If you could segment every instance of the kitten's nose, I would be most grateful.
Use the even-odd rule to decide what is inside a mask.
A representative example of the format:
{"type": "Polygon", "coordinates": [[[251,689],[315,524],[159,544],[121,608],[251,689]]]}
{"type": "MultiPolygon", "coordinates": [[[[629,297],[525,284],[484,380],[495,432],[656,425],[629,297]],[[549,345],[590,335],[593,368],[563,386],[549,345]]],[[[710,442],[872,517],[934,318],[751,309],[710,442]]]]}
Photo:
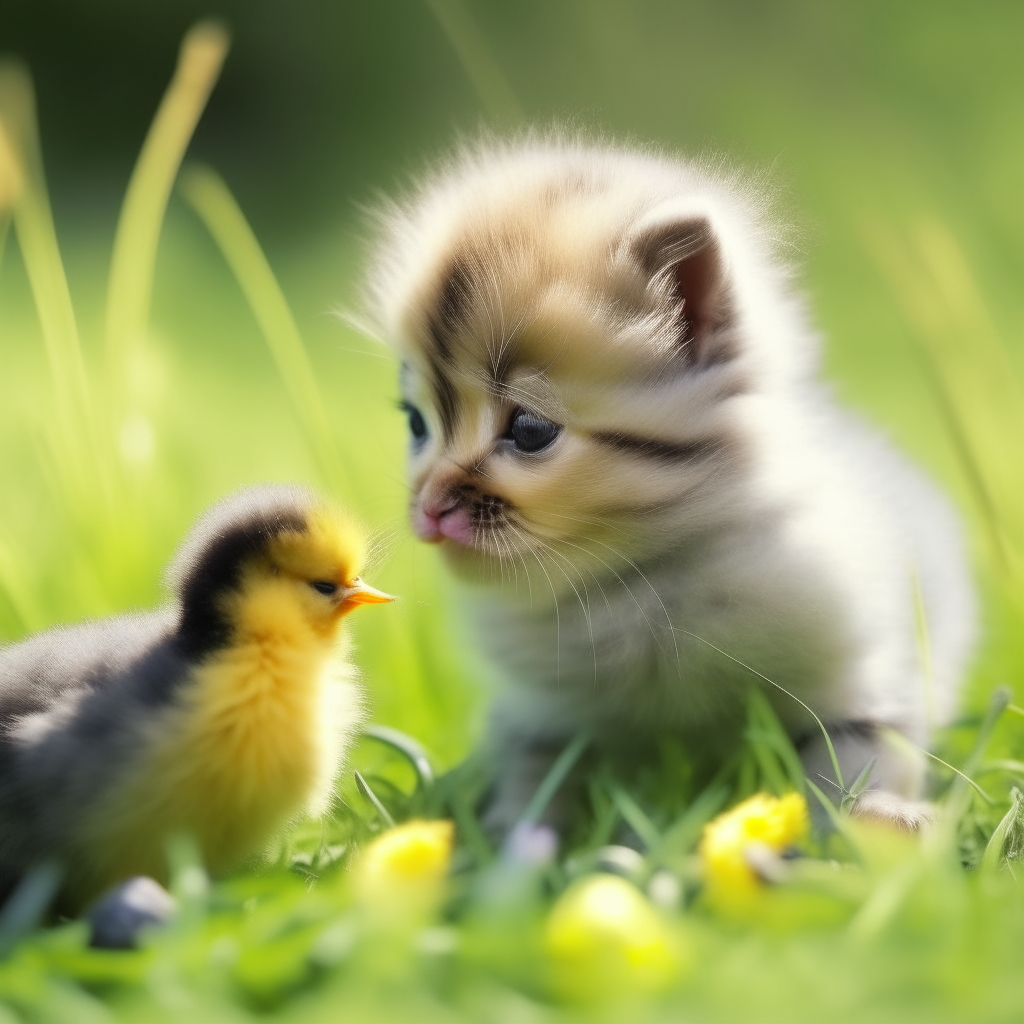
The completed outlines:
{"type": "Polygon", "coordinates": [[[414,511],[412,517],[412,523],[415,534],[419,539],[429,543],[439,542],[442,538],[440,527],[441,516],[418,505],[414,511]]]}
{"type": "Polygon", "coordinates": [[[472,520],[468,510],[458,498],[453,501],[450,497],[444,501],[422,500],[413,513],[412,522],[415,533],[420,539],[429,543],[438,543],[447,538],[468,546],[474,543],[474,534],[472,520]]]}

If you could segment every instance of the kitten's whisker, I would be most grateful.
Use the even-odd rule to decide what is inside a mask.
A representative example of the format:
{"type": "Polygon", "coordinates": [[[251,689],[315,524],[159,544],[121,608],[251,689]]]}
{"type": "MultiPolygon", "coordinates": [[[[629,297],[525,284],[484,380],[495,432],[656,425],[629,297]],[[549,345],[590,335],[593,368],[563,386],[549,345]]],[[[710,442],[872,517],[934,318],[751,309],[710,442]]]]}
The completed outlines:
{"type": "Polygon", "coordinates": [[[572,561],[568,557],[542,541],[538,541],[544,549],[550,551],[552,555],[563,559],[575,572],[587,598],[586,604],[576,586],[562,567],[556,562],[552,562],[553,566],[560,571],[576,595],[581,607],[587,627],[592,654],[595,686],[598,678],[598,671],[596,647],[594,636],[591,611],[589,605],[589,592],[582,574],[572,561]]]}
{"type": "MultiPolygon", "coordinates": [[[[611,613],[611,603],[599,577],[591,567],[587,566],[586,571],[591,577],[594,583],[598,588],[605,602],[607,610],[611,613]]],[[[584,550],[584,553],[598,558],[598,560],[605,564],[599,557],[589,552],[585,551],[585,549],[579,548],[580,550],[584,550]]],[[[561,543],[568,543],[572,546],[578,548],[578,545],[573,545],[569,542],[558,542],[561,543]]],[[[615,572],[609,566],[609,571],[615,572]]]]}
{"type": "MultiPolygon", "coordinates": [[[[507,541],[510,549],[519,557],[523,565],[528,587],[531,609],[533,606],[532,579],[525,558],[520,550],[511,541],[507,541]]],[[[523,535],[507,517],[505,523],[507,528],[514,532],[517,536],[521,537],[524,543],[529,546],[528,538],[523,535]]]]}
{"type": "MultiPolygon", "coordinates": [[[[595,558],[613,574],[626,592],[627,592],[645,621],[652,636],[659,649],[668,657],[668,653],[663,647],[654,623],[649,616],[629,586],[620,574],[597,554],[571,542],[562,540],[561,542],[582,551],[591,557],[595,558]]],[[[679,658],[678,645],[670,618],[669,620],[669,631],[672,638],[675,655],[674,664],[678,675],[679,669],[679,658]]],[[[668,613],[662,600],[644,576],[645,581],[651,589],[668,619],[668,613]]]]}
{"type": "Polygon", "coordinates": [[[538,518],[542,516],[552,516],[585,525],[603,527],[625,535],[625,531],[618,527],[612,524],[609,520],[595,516],[587,517],[571,516],[564,513],[559,513],[549,510],[545,510],[538,514],[538,518]]]}
{"type": "Polygon", "coordinates": [[[556,631],[556,685],[560,680],[560,638],[561,634],[560,621],[560,612],[557,593],[552,581],[539,555],[527,538],[523,538],[527,549],[537,562],[547,581],[552,594],[554,606],[556,631]]]}
{"type": "MultiPolygon", "coordinates": [[[[589,551],[578,544],[563,539],[556,542],[557,544],[561,544],[581,551],[585,554],[601,563],[611,574],[615,576],[624,589],[628,590],[628,586],[611,565],[606,562],[598,555],[589,551]]],[[[601,591],[605,593],[599,577],[592,568],[587,567],[587,571],[601,591]]]]}
{"type": "Polygon", "coordinates": [[[663,600],[657,590],[636,563],[609,545],[594,538],[586,538],[591,542],[599,544],[624,561],[636,572],[647,585],[653,595],[658,602],[664,615],[673,643],[677,676],[680,671],[680,654],[674,624],[663,600]]]}
{"type": "Polygon", "coordinates": [[[491,479],[490,475],[483,468],[483,464],[493,453],[498,445],[493,444],[485,453],[479,457],[472,467],[471,475],[476,475],[486,479],[491,479]]]}
{"type": "MultiPolygon", "coordinates": [[[[504,559],[497,537],[490,530],[485,527],[480,528],[481,537],[489,549],[491,554],[496,556],[499,582],[503,584],[505,579],[504,559]]],[[[494,570],[494,563],[492,558],[492,577],[494,570]]]]}
{"type": "Polygon", "coordinates": [[[510,566],[514,575],[514,581],[516,589],[518,590],[518,569],[514,558],[515,549],[507,537],[502,536],[500,532],[495,531],[495,542],[504,547],[508,555],[510,566]]]}

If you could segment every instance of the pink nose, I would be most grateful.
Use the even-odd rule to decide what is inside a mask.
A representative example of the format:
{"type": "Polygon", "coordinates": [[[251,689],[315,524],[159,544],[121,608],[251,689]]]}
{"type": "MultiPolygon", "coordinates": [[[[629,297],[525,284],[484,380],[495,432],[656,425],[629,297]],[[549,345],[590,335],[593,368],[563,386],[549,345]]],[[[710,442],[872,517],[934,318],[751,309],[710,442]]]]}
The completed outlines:
{"type": "Polygon", "coordinates": [[[416,508],[412,518],[414,531],[420,539],[429,543],[438,543],[446,538],[467,546],[472,546],[475,538],[472,520],[467,508],[457,503],[446,508],[430,504],[416,508]]]}

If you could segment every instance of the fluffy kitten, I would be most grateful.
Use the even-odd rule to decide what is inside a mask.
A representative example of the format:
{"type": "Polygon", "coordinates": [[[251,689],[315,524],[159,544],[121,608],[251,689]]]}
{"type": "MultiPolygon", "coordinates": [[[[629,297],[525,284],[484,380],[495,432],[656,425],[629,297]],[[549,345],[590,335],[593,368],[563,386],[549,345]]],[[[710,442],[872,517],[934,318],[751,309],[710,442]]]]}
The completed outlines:
{"type": "MultiPolygon", "coordinates": [[[[871,431],[835,405],[815,378],[818,345],[756,197],[735,181],[692,163],[556,139],[484,146],[461,155],[405,202],[388,207],[367,293],[380,331],[402,356],[401,384],[410,426],[411,516],[420,539],[441,543],[446,561],[468,587],[482,640],[509,679],[492,717],[505,759],[491,821],[503,828],[515,820],[555,752],[583,726],[593,729],[600,745],[650,747],[661,732],[720,753],[741,722],[752,667],[807,703],[829,726],[847,784],[876,755],[871,787],[857,811],[913,828],[925,818],[919,762],[883,738],[887,727],[924,746],[931,726],[948,720],[973,635],[973,597],[957,525],[941,495],[871,431]],[[919,592],[932,650],[922,659],[915,612],[919,592]]],[[[798,744],[811,777],[832,775],[821,734],[798,702],[765,684],[766,693],[798,744]]]]}

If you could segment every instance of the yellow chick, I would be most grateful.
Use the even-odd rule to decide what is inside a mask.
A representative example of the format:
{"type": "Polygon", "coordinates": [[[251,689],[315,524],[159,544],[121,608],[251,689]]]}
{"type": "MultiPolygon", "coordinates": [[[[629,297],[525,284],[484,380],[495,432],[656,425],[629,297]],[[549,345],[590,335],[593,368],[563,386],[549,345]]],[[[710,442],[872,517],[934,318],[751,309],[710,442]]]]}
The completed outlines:
{"type": "Polygon", "coordinates": [[[207,867],[215,874],[264,851],[275,833],[298,815],[320,813],[328,807],[345,751],[362,718],[362,703],[341,637],[342,618],[359,605],[393,600],[359,579],[364,552],[360,531],[346,516],[308,490],[289,486],[266,486],[243,491],[218,504],[197,523],[168,570],[176,601],[168,608],[49,630],[0,651],[0,894],[40,859],[57,858],[64,867],[66,905],[79,906],[113,883],[136,874],[164,878],[167,840],[177,833],[189,833],[198,842],[207,867]]]}

